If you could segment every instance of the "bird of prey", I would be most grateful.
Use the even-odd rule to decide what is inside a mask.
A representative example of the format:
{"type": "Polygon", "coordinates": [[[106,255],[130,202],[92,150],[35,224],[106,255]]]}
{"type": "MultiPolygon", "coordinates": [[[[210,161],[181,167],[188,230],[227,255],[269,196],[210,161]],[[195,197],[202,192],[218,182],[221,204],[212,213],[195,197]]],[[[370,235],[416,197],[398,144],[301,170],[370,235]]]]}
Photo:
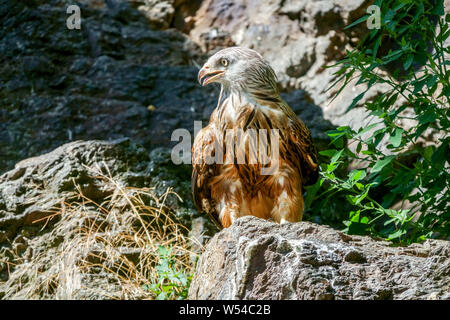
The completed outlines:
{"type": "MultiPolygon", "coordinates": [[[[318,178],[318,163],[316,150],[313,144],[309,130],[280,96],[274,71],[264,58],[254,50],[241,47],[231,47],[222,50],[211,56],[198,73],[198,80],[202,86],[215,82],[222,85],[217,106],[211,115],[209,124],[196,135],[192,149],[192,192],[195,205],[199,211],[207,213],[219,229],[230,227],[235,219],[248,214],[280,223],[301,221],[304,208],[303,187],[315,183],[318,178]],[[271,136],[264,141],[269,145],[278,144],[277,159],[271,158],[269,162],[250,162],[249,159],[260,158],[261,149],[255,148],[258,155],[252,158],[251,153],[255,153],[254,136],[249,133],[264,130],[268,132],[278,132],[277,141],[271,136]],[[246,161],[210,161],[218,154],[238,156],[240,151],[246,161]],[[242,133],[240,139],[232,138],[235,147],[230,150],[231,144],[224,143],[229,132],[238,132],[242,133]],[[271,166],[273,161],[277,162],[276,170],[269,174],[262,174],[261,169],[271,166]]],[[[260,137],[258,142],[265,140],[260,137]]]]}

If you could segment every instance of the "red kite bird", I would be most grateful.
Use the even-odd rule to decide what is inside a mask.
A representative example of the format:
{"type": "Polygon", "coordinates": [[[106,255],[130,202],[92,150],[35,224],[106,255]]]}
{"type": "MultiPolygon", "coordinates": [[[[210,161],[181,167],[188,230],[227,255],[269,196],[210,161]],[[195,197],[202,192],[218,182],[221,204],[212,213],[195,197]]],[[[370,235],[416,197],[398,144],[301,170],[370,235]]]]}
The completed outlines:
{"type": "Polygon", "coordinates": [[[222,50],[211,56],[198,73],[198,80],[204,86],[213,82],[221,83],[221,91],[217,106],[211,115],[209,124],[196,135],[192,151],[193,168],[192,179],[192,190],[194,202],[199,211],[206,212],[219,228],[228,227],[239,217],[249,215],[272,220],[280,223],[301,221],[304,209],[303,186],[314,184],[318,178],[318,166],[317,155],[309,130],[280,96],[274,71],[261,55],[254,50],[238,47],[230,47],[222,50]],[[266,146],[271,150],[269,163],[261,160],[266,146]],[[267,174],[261,171],[275,165],[276,169],[267,174]],[[266,139],[251,132],[267,132],[266,139]],[[234,161],[222,161],[225,155],[231,155],[234,161]],[[257,142],[259,136],[259,145],[264,145],[263,149],[256,147],[257,142]],[[244,162],[236,160],[240,155],[244,162]],[[277,132],[275,139],[270,133],[277,132]],[[272,146],[277,146],[278,150],[273,151],[272,146]],[[256,163],[249,161],[258,158],[256,163]],[[224,138],[232,136],[229,140],[224,138]],[[225,140],[233,142],[228,144],[225,140]]]}

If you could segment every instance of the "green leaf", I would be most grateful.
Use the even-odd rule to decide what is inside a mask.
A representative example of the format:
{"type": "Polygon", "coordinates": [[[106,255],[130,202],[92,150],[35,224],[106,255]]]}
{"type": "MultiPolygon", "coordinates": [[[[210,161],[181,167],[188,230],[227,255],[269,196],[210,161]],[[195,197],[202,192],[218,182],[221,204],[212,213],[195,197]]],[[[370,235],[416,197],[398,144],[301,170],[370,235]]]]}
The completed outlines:
{"type": "Polygon", "coordinates": [[[431,162],[431,158],[433,154],[433,146],[429,146],[424,149],[424,153],[423,153],[425,160],[428,160],[426,161],[431,162]]]}
{"type": "Polygon", "coordinates": [[[392,52],[384,57],[383,58],[383,65],[389,64],[391,62],[398,59],[399,57],[403,55],[403,51],[404,50],[400,49],[392,52]]]}
{"type": "Polygon", "coordinates": [[[448,156],[450,152],[450,148],[449,146],[448,139],[443,141],[441,145],[436,149],[432,156],[431,160],[435,168],[442,168],[444,165],[447,160],[448,162],[448,156]]]}
{"type": "Polygon", "coordinates": [[[417,139],[421,136],[424,131],[429,127],[429,123],[426,123],[421,125],[417,127],[416,126],[416,130],[414,138],[417,139]]]}
{"type": "MultiPolygon", "coordinates": [[[[435,85],[438,80],[439,79],[437,75],[435,75],[431,77],[427,80],[426,84],[429,88],[435,85]]],[[[434,62],[432,57],[430,57],[430,64],[432,64],[432,66],[435,66],[434,62]]]]}
{"type": "Polygon", "coordinates": [[[368,188],[363,194],[358,197],[358,199],[357,199],[355,204],[358,205],[360,204],[362,200],[363,200],[367,197],[369,190],[368,188]]]}
{"type": "Polygon", "coordinates": [[[360,210],[356,210],[358,211],[350,211],[349,215],[350,221],[351,222],[359,222],[360,216],[360,210]]]}
{"type": "Polygon", "coordinates": [[[157,250],[158,250],[158,255],[162,257],[167,257],[169,255],[170,249],[169,249],[165,247],[160,245],[157,250]]]}
{"type": "Polygon", "coordinates": [[[359,132],[352,138],[356,138],[371,130],[381,123],[382,122],[377,122],[379,123],[374,123],[369,125],[363,129],[362,127],[359,132]]]}
{"type": "Polygon", "coordinates": [[[366,234],[369,227],[369,225],[365,223],[356,222],[352,222],[348,227],[348,233],[351,234],[360,235],[364,235],[366,234]]]}
{"type": "Polygon", "coordinates": [[[327,149],[329,150],[324,150],[319,152],[319,154],[324,156],[331,157],[335,154],[336,154],[337,150],[333,149],[327,149]]]}
{"type": "Polygon", "coordinates": [[[360,152],[362,148],[362,144],[363,143],[359,142],[356,149],[356,153],[360,153],[360,152]]]}
{"type": "Polygon", "coordinates": [[[399,147],[401,143],[402,139],[402,135],[404,131],[404,130],[400,128],[396,128],[394,134],[390,136],[389,140],[395,148],[399,147]]]}
{"type": "Polygon", "coordinates": [[[334,154],[330,160],[330,163],[336,163],[339,159],[344,151],[344,149],[341,150],[334,154]]]}
{"type": "Polygon", "coordinates": [[[436,120],[436,116],[435,112],[434,112],[430,110],[419,116],[418,121],[419,119],[419,123],[423,124],[431,122],[434,122],[436,120]]]}
{"type": "Polygon", "coordinates": [[[352,103],[350,104],[346,110],[346,112],[347,112],[354,108],[357,103],[362,99],[367,91],[367,90],[361,93],[353,99],[352,103]]]}
{"type": "Polygon", "coordinates": [[[304,203],[305,209],[308,209],[316,198],[316,195],[321,186],[322,182],[323,182],[323,178],[321,178],[313,185],[305,187],[306,191],[306,194],[304,198],[304,203]]]}
{"type": "Polygon", "coordinates": [[[344,30],[352,27],[362,22],[366,21],[369,17],[369,15],[365,15],[367,16],[364,16],[358,19],[349,25],[344,28],[344,30]]]}
{"type": "Polygon", "coordinates": [[[437,3],[434,7],[432,11],[433,14],[440,16],[445,14],[444,6],[443,5],[443,1],[437,1],[437,3]]]}
{"type": "Polygon", "coordinates": [[[404,70],[408,70],[411,65],[413,61],[414,57],[412,54],[409,54],[406,58],[406,59],[403,65],[404,69],[404,70]]]}
{"type": "MultiPolygon", "coordinates": [[[[375,59],[380,45],[381,43],[382,35],[380,34],[377,38],[377,40],[376,40],[372,54],[372,58],[375,59]]],[[[369,83],[369,87],[371,86],[369,83]]],[[[372,78],[375,79],[377,78],[372,78]]]]}
{"type": "Polygon", "coordinates": [[[364,185],[360,183],[356,182],[355,185],[360,191],[364,189],[364,185]]]}
{"type": "Polygon", "coordinates": [[[378,130],[374,133],[374,146],[376,147],[381,141],[386,133],[387,128],[383,128],[378,130]]]}
{"type": "Polygon", "coordinates": [[[157,297],[156,299],[159,300],[165,300],[166,298],[166,293],[162,291],[161,292],[157,297]]]}
{"type": "Polygon", "coordinates": [[[445,86],[442,90],[441,96],[446,96],[446,97],[450,96],[450,86],[445,86]]]}
{"type": "MultiPolygon", "coordinates": [[[[353,205],[355,205],[357,200],[357,197],[352,195],[346,195],[347,200],[353,205]]],[[[358,220],[357,218],[356,221],[358,220]]]]}
{"type": "Polygon", "coordinates": [[[391,192],[389,193],[388,193],[383,197],[383,201],[382,206],[386,207],[390,206],[395,198],[395,193],[391,192]]]}
{"type": "Polygon", "coordinates": [[[406,230],[400,229],[398,229],[398,230],[393,233],[392,233],[388,236],[388,240],[393,240],[399,238],[406,233],[406,230]]]}
{"type": "Polygon", "coordinates": [[[352,170],[349,175],[349,179],[355,182],[364,179],[366,175],[366,172],[363,170],[352,170]]]}
{"type": "Polygon", "coordinates": [[[395,157],[394,155],[391,155],[377,161],[373,167],[372,166],[371,172],[372,174],[376,173],[380,171],[387,165],[392,162],[395,157]]]}

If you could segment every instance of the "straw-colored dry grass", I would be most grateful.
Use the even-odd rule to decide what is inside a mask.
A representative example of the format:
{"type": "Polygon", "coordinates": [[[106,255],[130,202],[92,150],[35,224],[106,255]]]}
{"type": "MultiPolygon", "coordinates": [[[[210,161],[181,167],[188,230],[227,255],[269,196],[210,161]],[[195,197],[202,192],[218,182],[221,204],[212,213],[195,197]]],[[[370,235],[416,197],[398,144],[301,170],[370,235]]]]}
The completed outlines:
{"type": "Polygon", "coordinates": [[[191,242],[187,237],[188,229],[174,220],[174,214],[165,204],[167,197],[178,196],[169,189],[161,196],[157,196],[152,188],[132,188],[124,186],[113,178],[107,169],[96,167],[88,170],[106,190],[110,190],[108,196],[98,203],[84,196],[81,188],[77,185],[77,191],[49,216],[45,218],[48,223],[59,219],[54,225],[51,232],[32,240],[30,247],[34,249],[30,258],[16,257],[17,266],[8,281],[10,287],[15,289],[7,293],[4,299],[40,299],[44,298],[71,299],[154,299],[163,287],[168,290],[167,294],[158,296],[172,299],[185,297],[188,284],[177,281],[177,275],[184,279],[191,273],[196,255],[189,250],[191,242]],[[160,246],[171,249],[171,257],[162,257],[160,246]],[[170,277],[161,276],[161,268],[164,264],[170,277]],[[42,244],[48,241],[48,249],[42,244]],[[165,286],[170,282],[175,286],[165,286]]]}

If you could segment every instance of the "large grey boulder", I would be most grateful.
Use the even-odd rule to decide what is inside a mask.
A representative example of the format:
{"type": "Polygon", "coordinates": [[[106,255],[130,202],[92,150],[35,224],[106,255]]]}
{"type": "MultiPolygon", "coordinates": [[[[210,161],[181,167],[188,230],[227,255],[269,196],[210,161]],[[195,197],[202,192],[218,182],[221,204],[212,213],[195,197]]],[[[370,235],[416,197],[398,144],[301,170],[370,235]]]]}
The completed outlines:
{"type": "MultiPolygon", "coordinates": [[[[0,173],[12,169],[17,161],[51,151],[64,144],[76,140],[108,140],[128,137],[148,149],[158,147],[171,147],[179,141],[171,141],[172,131],[182,127],[194,133],[194,121],[203,120],[205,124],[217,103],[219,91],[217,86],[201,87],[197,81],[198,65],[202,64],[204,59],[198,46],[183,33],[175,29],[163,30],[163,26],[154,25],[144,13],[127,1],[81,1],[80,5],[82,17],[81,30],[66,30],[67,6],[74,4],[72,0],[20,1],[9,0],[0,2],[0,55],[3,59],[0,68],[0,173]]],[[[328,121],[324,121],[318,106],[311,106],[299,90],[289,94],[291,105],[312,129],[313,139],[324,142],[324,129],[332,128],[328,121]]],[[[172,21],[161,20],[175,25],[199,5],[199,1],[169,0],[165,1],[132,1],[138,6],[146,4],[149,10],[158,10],[171,4],[176,11],[172,21]]]]}
{"type": "Polygon", "coordinates": [[[189,299],[450,299],[450,243],[445,241],[429,240],[422,244],[416,244],[405,247],[393,247],[390,243],[361,236],[350,236],[327,227],[307,222],[291,223],[281,225],[253,217],[244,217],[237,220],[231,227],[216,234],[208,244],[198,263],[189,294],[189,299]]]}
{"type": "Polygon", "coordinates": [[[78,141],[64,145],[49,153],[40,156],[27,159],[17,163],[14,169],[0,176],[0,246],[9,243],[14,244],[16,237],[26,229],[29,236],[34,235],[44,224],[45,219],[40,223],[35,222],[52,214],[52,208],[59,207],[72,196],[76,185],[80,186],[80,191],[87,197],[91,199],[100,200],[111,194],[113,190],[102,184],[91,175],[88,168],[97,165],[110,168],[115,177],[119,177],[125,182],[131,179],[135,181],[140,179],[139,184],[144,185],[149,183],[149,175],[145,173],[149,157],[145,149],[135,146],[129,140],[123,139],[110,142],[98,141],[78,141]]]}
{"type": "Polygon", "coordinates": [[[315,1],[302,0],[294,1],[287,1],[277,0],[268,2],[247,0],[232,1],[220,0],[204,0],[195,16],[195,26],[190,32],[190,37],[201,46],[203,50],[214,50],[226,45],[231,41],[236,45],[253,48],[262,54],[271,64],[279,77],[281,84],[285,89],[300,88],[306,90],[315,103],[324,107],[330,100],[330,92],[326,92],[327,87],[332,83],[334,78],[333,74],[336,70],[323,68],[326,64],[330,64],[342,58],[346,48],[356,44],[361,35],[367,30],[364,26],[346,31],[344,27],[364,14],[370,1],[361,0],[353,1],[339,1],[335,0],[315,1]]]}
{"type": "MultiPolygon", "coordinates": [[[[119,201],[122,190],[132,192],[131,188],[147,188],[159,197],[171,187],[186,200],[189,194],[189,167],[175,166],[170,161],[170,150],[156,149],[150,152],[126,138],[110,141],[77,141],[63,145],[52,152],[18,162],[14,169],[0,176],[0,298],[11,299],[85,299],[126,298],[117,278],[111,279],[112,274],[102,268],[83,272],[79,271],[79,263],[99,250],[98,243],[88,239],[96,239],[95,232],[89,237],[82,231],[84,226],[98,224],[105,228],[109,226],[108,232],[113,239],[119,238],[130,231],[138,219],[128,205],[119,201]],[[118,211],[118,219],[112,219],[112,213],[118,211]]],[[[190,209],[188,199],[183,203],[174,195],[169,194],[164,203],[175,219],[189,225],[191,219],[196,213],[190,209]]],[[[124,250],[123,256],[137,265],[141,253],[140,248],[133,249],[117,247],[124,250]]],[[[98,232],[99,238],[105,235],[98,232]]]]}

